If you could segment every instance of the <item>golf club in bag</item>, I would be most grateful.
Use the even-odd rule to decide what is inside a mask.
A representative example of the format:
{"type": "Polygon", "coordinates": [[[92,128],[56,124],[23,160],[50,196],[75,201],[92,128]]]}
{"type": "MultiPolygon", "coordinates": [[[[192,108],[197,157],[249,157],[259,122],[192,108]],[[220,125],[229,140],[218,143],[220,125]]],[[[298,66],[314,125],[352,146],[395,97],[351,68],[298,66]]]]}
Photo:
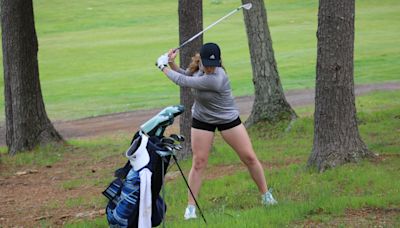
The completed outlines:
{"type": "Polygon", "coordinates": [[[184,141],[184,137],[176,134],[172,134],[168,137],[164,136],[165,130],[168,126],[172,125],[175,117],[183,113],[184,107],[181,105],[167,107],[142,125],[140,127],[139,131],[134,135],[130,146],[125,153],[128,160],[125,166],[115,171],[115,179],[103,193],[109,200],[106,209],[106,216],[110,227],[148,227],[160,225],[164,220],[167,207],[163,199],[165,195],[164,186],[164,179],[171,157],[173,158],[190,192],[195,200],[196,205],[205,223],[207,223],[205,218],[192,192],[175,155],[176,152],[182,149],[180,142],[184,141]],[[162,197],[159,195],[162,187],[162,197]]]}

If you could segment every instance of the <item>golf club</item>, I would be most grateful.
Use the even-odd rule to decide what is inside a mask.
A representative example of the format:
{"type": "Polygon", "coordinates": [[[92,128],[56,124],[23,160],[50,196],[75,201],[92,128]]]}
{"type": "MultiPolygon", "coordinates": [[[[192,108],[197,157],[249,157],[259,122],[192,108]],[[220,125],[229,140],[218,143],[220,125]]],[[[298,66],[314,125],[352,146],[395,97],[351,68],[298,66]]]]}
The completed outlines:
{"type": "Polygon", "coordinates": [[[181,142],[185,141],[185,139],[183,135],[172,134],[171,133],[170,138],[172,138],[176,141],[181,142]]]}
{"type": "Polygon", "coordinates": [[[208,30],[220,22],[238,11],[242,9],[242,8],[246,10],[250,10],[252,8],[252,4],[251,3],[247,3],[240,6],[229,13],[213,23],[207,27],[203,30],[198,33],[183,43],[178,47],[174,49],[174,53],[175,52],[180,49],[184,46],[192,41],[202,34],[206,31],[208,30]]]}
{"type": "Polygon", "coordinates": [[[169,144],[173,145],[175,142],[175,140],[173,138],[169,137],[165,137],[161,139],[160,142],[164,144],[169,144]]]}

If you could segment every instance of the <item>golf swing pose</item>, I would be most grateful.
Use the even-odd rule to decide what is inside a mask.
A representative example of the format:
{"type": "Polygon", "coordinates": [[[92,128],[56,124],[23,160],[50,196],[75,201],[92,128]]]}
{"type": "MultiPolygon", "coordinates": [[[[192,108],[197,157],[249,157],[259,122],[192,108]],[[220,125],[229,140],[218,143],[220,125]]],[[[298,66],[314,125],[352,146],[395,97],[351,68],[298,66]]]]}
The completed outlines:
{"type": "MultiPolygon", "coordinates": [[[[207,43],[202,46],[199,55],[193,57],[192,62],[188,70],[181,69],[174,63],[177,53],[175,50],[170,50],[168,54],[161,55],[157,61],[157,67],[172,81],[179,86],[191,88],[195,99],[192,109],[192,114],[191,143],[193,154],[192,166],[189,175],[189,184],[195,197],[198,195],[202,182],[202,176],[208,162],[208,159],[213,142],[216,129],[220,131],[222,137],[232,148],[246,166],[260,193],[263,205],[272,205],[277,203],[268,189],[264,174],[263,168],[254,151],[246,129],[240,120],[238,108],[236,106],[232,93],[229,79],[222,65],[220,48],[214,43],[207,43]]],[[[188,194],[188,205],[185,211],[184,218],[186,219],[197,218],[196,213],[195,202],[191,194],[188,194]]]]}

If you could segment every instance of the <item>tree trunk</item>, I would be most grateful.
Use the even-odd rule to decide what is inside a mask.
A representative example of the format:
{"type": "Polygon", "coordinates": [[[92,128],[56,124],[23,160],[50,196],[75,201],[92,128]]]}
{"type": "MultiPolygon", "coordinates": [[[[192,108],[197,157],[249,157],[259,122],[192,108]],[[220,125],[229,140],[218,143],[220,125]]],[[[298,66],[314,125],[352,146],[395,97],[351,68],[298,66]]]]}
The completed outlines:
{"type": "Polygon", "coordinates": [[[314,139],[312,153],[308,161],[308,166],[316,166],[320,172],[333,167],[349,162],[356,162],[365,157],[374,156],[374,154],[368,150],[365,144],[360,137],[357,124],[354,89],[353,72],[354,32],[355,0],[340,0],[336,1],[320,0],[319,3],[318,26],[317,36],[318,42],[316,74],[316,89],[314,121],[314,139]]]}
{"type": "MultiPolygon", "coordinates": [[[[202,0],[179,0],[179,39],[181,44],[202,30],[203,25],[202,18],[202,0]]],[[[180,88],[180,94],[181,104],[185,106],[185,111],[180,117],[180,133],[185,136],[186,139],[184,143],[182,144],[183,148],[178,156],[181,159],[189,157],[192,153],[191,148],[191,139],[190,134],[192,118],[191,110],[194,100],[190,88],[180,88]]],[[[200,50],[203,42],[202,35],[196,39],[185,46],[180,50],[180,67],[185,70],[189,65],[191,61],[191,57],[200,50]]]]}
{"type": "Polygon", "coordinates": [[[295,112],[286,100],[280,80],[272,46],[272,42],[268,25],[265,5],[263,0],[242,0],[242,4],[252,3],[253,7],[249,10],[244,10],[244,17],[248,39],[248,43],[250,51],[253,75],[253,81],[255,92],[255,98],[251,113],[245,124],[248,127],[260,121],[265,121],[273,123],[283,120],[291,120],[296,118],[297,116],[295,112]]]}
{"type": "Polygon", "coordinates": [[[16,0],[1,0],[1,16],[2,36],[4,79],[5,106],[6,118],[6,141],[10,154],[14,154],[19,151],[30,150],[41,143],[58,142],[63,141],[62,138],[55,129],[48,118],[45,109],[41,92],[39,77],[37,54],[38,50],[38,43],[35,28],[32,1],[16,0]]]}

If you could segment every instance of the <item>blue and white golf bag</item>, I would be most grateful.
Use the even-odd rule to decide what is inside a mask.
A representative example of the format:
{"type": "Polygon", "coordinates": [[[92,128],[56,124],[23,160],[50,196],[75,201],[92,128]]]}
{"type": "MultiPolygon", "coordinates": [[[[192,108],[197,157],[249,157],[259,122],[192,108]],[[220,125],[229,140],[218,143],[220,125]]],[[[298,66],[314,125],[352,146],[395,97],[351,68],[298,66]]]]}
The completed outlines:
{"type": "Polygon", "coordinates": [[[166,127],[172,125],[175,117],[180,115],[184,110],[182,105],[166,107],[159,113],[141,126],[139,131],[134,136],[130,146],[125,153],[128,160],[125,166],[115,171],[115,179],[103,193],[109,200],[106,209],[106,216],[110,227],[138,227],[142,228],[158,226],[164,219],[167,207],[164,201],[159,194],[164,181],[164,177],[167,170],[172,153],[170,149],[166,149],[162,142],[166,127]]]}

